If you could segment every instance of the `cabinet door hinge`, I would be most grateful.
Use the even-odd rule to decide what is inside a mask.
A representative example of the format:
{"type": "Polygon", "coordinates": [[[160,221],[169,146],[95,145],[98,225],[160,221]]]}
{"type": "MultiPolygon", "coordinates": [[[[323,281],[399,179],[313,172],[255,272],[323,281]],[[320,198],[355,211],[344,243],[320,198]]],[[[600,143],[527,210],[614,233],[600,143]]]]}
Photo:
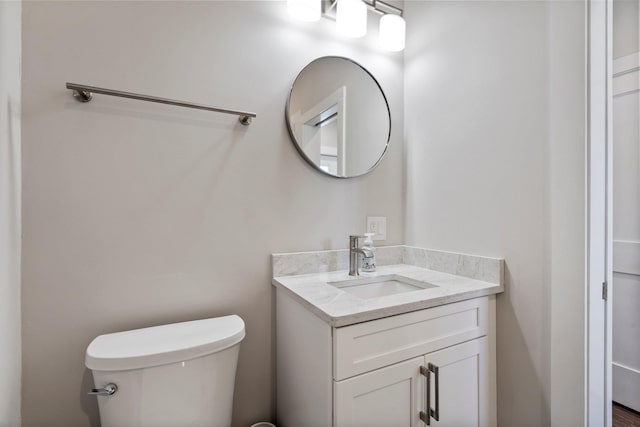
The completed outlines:
{"type": "Polygon", "coordinates": [[[607,300],[608,298],[608,286],[606,281],[602,283],[602,298],[603,300],[607,300]]]}

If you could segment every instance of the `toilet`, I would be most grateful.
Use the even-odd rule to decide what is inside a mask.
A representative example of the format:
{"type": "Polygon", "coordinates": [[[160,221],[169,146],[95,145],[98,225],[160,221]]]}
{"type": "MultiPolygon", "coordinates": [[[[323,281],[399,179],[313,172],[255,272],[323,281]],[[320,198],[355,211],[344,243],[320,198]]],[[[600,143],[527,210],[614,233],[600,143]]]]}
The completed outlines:
{"type": "Polygon", "coordinates": [[[88,392],[97,396],[102,427],[230,427],[235,379],[240,343],[245,335],[245,324],[237,314],[222,317],[165,325],[102,335],[94,339],[87,348],[85,363],[93,372],[95,388],[88,392]]]}

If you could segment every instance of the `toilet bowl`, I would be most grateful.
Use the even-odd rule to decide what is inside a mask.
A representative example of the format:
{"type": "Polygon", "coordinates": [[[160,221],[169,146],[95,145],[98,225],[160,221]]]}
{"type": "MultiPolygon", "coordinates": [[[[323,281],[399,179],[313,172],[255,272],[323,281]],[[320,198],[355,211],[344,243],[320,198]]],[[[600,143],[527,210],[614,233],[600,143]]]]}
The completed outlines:
{"type": "Polygon", "coordinates": [[[87,348],[85,363],[93,372],[95,388],[88,393],[97,395],[102,427],[230,427],[235,377],[240,343],[245,335],[244,322],[238,315],[221,317],[166,325],[102,335],[94,339],[87,348]]]}

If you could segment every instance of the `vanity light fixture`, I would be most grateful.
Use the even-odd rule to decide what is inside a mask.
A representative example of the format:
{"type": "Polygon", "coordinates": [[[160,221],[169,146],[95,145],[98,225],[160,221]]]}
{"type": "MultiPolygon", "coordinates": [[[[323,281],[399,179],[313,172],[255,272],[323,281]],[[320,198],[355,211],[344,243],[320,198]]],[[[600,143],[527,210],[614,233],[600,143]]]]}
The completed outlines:
{"type": "Polygon", "coordinates": [[[314,22],[320,20],[322,9],[321,4],[321,0],[287,0],[287,5],[288,13],[294,18],[306,22],[314,22]]]}
{"type": "Polygon", "coordinates": [[[405,46],[406,23],[403,17],[403,9],[397,7],[380,0],[287,0],[289,12],[292,16],[304,21],[311,21],[319,19],[320,14],[331,19],[335,19],[338,33],[347,37],[355,38],[364,36],[367,31],[367,10],[372,11],[381,15],[379,30],[379,44],[382,49],[394,52],[403,50],[405,46]]]}
{"type": "Polygon", "coordinates": [[[367,31],[367,5],[361,0],[337,0],[336,21],[336,28],[339,33],[347,37],[356,38],[363,37],[367,31]]]}
{"type": "Polygon", "coordinates": [[[379,35],[379,44],[384,50],[395,52],[403,50],[405,47],[405,43],[406,25],[404,20],[400,15],[390,14],[385,14],[380,18],[379,35]]]}

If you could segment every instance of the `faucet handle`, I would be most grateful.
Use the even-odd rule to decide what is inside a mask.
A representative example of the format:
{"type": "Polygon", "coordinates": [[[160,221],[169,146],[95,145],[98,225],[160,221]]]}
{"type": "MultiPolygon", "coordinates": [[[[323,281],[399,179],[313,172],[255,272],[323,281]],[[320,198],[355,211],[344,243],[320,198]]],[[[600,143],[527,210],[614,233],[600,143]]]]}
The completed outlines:
{"type": "Polygon", "coordinates": [[[351,235],[349,236],[350,246],[352,248],[354,248],[358,247],[359,241],[359,239],[364,238],[366,237],[362,235],[351,235]]]}

